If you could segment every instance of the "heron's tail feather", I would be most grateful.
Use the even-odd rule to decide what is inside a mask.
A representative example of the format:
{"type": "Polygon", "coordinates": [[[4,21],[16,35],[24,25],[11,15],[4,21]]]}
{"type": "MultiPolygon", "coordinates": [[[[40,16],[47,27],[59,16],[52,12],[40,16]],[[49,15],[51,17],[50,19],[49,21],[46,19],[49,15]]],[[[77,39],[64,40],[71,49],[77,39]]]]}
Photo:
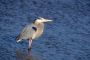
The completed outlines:
{"type": "Polygon", "coordinates": [[[17,43],[21,41],[21,39],[20,39],[16,41],[17,43]]]}
{"type": "Polygon", "coordinates": [[[23,39],[20,39],[20,34],[16,37],[17,43],[21,41],[23,39]]]}
{"type": "Polygon", "coordinates": [[[16,40],[19,40],[20,39],[20,35],[19,34],[16,38],[16,40]]]}

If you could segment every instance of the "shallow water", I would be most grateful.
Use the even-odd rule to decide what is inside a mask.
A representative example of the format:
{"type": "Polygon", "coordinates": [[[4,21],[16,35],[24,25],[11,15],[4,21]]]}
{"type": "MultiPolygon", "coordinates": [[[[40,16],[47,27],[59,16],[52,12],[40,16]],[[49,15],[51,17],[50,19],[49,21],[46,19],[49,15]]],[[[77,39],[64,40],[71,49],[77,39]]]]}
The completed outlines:
{"type": "Polygon", "coordinates": [[[90,0],[47,0],[49,1],[43,0],[0,0],[0,42],[0,60],[90,60],[90,0]],[[31,55],[27,50],[28,46],[28,42],[27,40],[23,40],[23,41],[17,44],[15,39],[18,34],[19,34],[21,30],[25,25],[30,23],[31,22],[38,17],[43,17],[48,19],[52,19],[53,21],[53,22],[45,24],[46,25],[45,28],[43,35],[39,38],[35,40],[33,40],[31,55]]]}

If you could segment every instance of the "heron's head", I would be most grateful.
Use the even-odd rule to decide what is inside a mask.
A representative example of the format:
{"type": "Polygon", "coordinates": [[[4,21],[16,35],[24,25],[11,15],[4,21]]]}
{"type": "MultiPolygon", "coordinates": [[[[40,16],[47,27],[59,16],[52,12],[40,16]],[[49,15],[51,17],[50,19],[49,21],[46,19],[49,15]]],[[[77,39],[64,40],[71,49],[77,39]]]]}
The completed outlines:
{"type": "Polygon", "coordinates": [[[40,23],[51,22],[52,20],[41,18],[43,17],[40,17],[34,21],[37,23],[40,23]]]}

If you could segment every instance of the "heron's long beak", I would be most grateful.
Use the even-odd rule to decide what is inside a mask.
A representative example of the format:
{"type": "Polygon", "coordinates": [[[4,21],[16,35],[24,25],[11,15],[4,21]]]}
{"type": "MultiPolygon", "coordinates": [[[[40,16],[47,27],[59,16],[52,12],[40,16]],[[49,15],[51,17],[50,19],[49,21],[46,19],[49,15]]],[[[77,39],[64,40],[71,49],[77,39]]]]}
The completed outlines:
{"type": "Polygon", "coordinates": [[[42,22],[52,22],[54,20],[45,20],[42,22]]]}
{"type": "Polygon", "coordinates": [[[39,22],[50,22],[54,20],[45,19],[41,17],[38,17],[40,18],[36,20],[39,22]]]}

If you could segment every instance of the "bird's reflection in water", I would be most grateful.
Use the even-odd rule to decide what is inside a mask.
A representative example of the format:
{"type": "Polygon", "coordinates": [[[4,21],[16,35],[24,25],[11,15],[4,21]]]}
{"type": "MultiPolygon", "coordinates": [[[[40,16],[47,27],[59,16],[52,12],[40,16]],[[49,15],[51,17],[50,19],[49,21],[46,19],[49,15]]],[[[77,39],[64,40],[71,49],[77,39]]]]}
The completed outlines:
{"type": "Polygon", "coordinates": [[[40,60],[35,54],[35,56],[31,54],[30,50],[29,52],[18,50],[16,52],[16,60],[40,60]]]}

